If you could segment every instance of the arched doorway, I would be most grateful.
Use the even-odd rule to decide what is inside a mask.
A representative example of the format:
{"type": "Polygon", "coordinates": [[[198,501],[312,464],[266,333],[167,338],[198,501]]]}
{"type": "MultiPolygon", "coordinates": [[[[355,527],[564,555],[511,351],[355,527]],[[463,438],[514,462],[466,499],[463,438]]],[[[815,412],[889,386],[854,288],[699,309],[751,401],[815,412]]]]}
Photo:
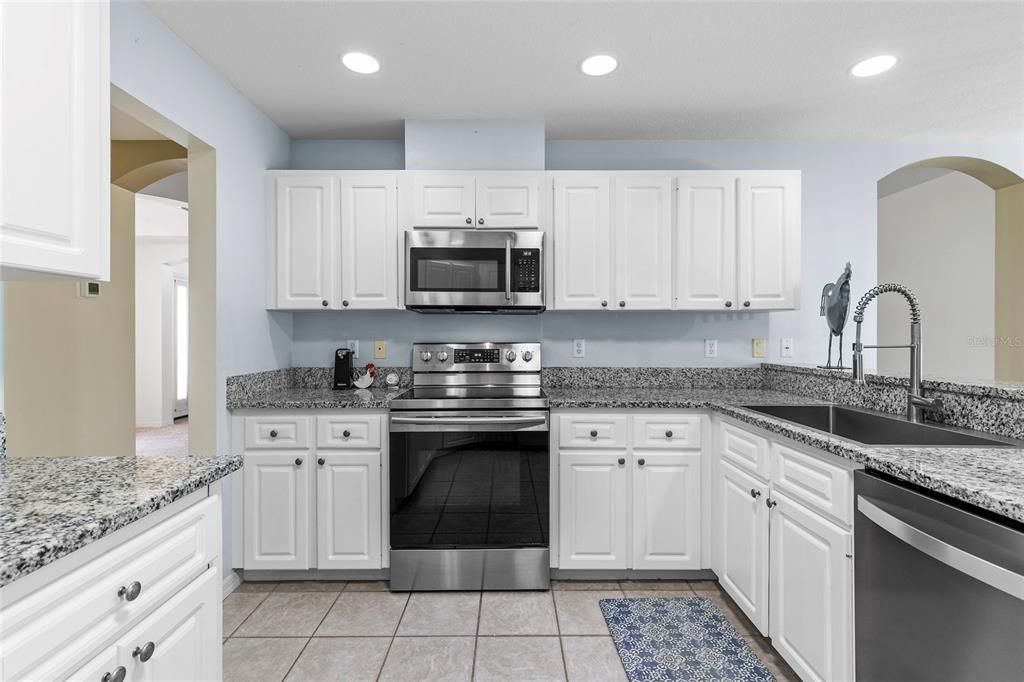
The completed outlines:
{"type": "MultiPolygon", "coordinates": [[[[972,157],[935,157],[901,167],[878,181],[878,280],[904,283],[916,292],[921,303],[923,323],[923,369],[926,376],[941,376],[981,382],[1001,381],[1024,382],[1024,305],[1020,299],[1024,284],[1024,178],[998,164],[972,157]]],[[[908,326],[905,302],[893,299],[878,299],[878,344],[905,344],[908,326]]],[[[881,374],[906,374],[908,364],[904,355],[883,350],[878,354],[877,367],[881,374]]]]}

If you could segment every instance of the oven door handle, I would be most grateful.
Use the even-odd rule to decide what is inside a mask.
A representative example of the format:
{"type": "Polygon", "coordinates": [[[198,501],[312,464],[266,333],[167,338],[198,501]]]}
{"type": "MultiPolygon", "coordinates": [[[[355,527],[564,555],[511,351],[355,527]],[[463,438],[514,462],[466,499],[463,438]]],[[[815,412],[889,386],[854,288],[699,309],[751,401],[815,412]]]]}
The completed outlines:
{"type": "Polygon", "coordinates": [[[1024,576],[965,551],[915,527],[885,511],[862,495],[857,496],[857,510],[881,528],[911,547],[956,570],[1018,599],[1024,600],[1024,576]]]}
{"type": "Polygon", "coordinates": [[[492,425],[504,425],[545,424],[548,418],[542,416],[515,416],[493,417],[411,417],[393,416],[390,420],[394,423],[420,425],[467,425],[471,424],[492,425]]]}

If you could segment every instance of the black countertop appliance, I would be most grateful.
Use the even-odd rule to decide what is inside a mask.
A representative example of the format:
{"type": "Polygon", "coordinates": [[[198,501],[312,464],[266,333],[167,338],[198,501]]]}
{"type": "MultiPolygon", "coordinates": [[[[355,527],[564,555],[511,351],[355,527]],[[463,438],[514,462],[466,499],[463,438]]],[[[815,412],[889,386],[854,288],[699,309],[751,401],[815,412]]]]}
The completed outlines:
{"type": "Polygon", "coordinates": [[[335,351],[334,373],[333,388],[336,390],[347,389],[351,389],[353,385],[353,351],[347,348],[340,348],[335,351]]]}

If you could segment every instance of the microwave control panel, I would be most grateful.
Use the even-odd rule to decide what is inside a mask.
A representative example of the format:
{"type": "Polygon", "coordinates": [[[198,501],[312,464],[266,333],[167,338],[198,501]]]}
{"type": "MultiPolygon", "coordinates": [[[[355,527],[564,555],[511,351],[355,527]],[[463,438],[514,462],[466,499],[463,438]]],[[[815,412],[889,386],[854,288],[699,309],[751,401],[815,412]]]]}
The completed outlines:
{"type": "Polygon", "coordinates": [[[541,251],[537,249],[513,249],[512,254],[513,267],[512,290],[518,292],[540,292],[541,267],[541,251]]]}

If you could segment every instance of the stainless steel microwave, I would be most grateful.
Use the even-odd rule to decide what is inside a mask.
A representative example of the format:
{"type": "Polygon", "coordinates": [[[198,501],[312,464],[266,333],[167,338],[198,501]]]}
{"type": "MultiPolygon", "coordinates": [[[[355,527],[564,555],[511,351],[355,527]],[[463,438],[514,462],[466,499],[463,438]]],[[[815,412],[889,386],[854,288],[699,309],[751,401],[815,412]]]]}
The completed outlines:
{"type": "Polygon", "coordinates": [[[405,233],[406,254],[405,263],[405,308],[419,312],[539,313],[545,309],[543,287],[544,233],[540,231],[467,230],[412,230],[405,233]]]}

